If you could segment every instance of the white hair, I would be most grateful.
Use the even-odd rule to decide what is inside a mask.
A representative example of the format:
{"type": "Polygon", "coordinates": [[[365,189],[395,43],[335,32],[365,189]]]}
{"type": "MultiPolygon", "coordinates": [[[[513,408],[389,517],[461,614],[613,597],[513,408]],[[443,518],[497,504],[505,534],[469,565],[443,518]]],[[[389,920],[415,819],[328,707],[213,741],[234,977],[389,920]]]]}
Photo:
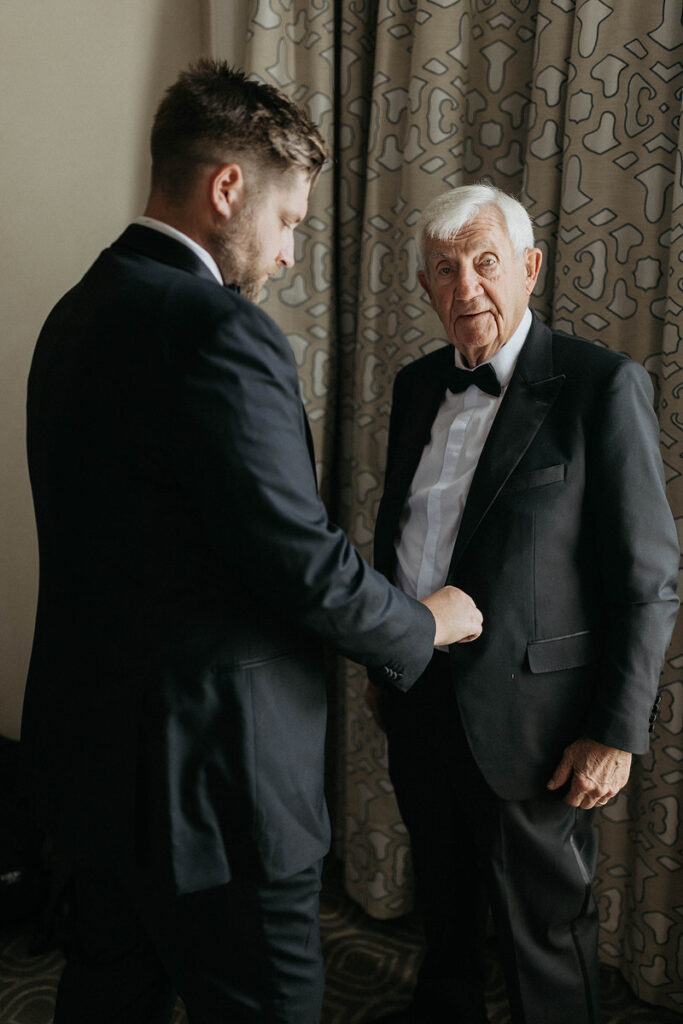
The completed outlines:
{"type": "Polygon", "coordinates": [[[493,186],[482,184],[457,187],[439,195],[429,203],[420,216],[416,229],[420,268],[425,269],[426,242],[429,238],[444,241],[452,240],[463,227],[474,219],[484,207],[497,207],[503,217],[515,256],[521,258],[526,250],[534,247],[534,238],[532,222],[525,208],[516,199],[493,186]]]}

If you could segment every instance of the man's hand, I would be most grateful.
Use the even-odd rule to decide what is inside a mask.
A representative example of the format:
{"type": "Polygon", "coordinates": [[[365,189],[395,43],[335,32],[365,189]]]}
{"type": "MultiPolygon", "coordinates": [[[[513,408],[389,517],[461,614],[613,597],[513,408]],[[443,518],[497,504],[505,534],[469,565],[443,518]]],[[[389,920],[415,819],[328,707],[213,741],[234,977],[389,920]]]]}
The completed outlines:
{"type": "Polygon", "coordinates": [[[450,586],[446,586],[421,600],[432,613],[436,621],[436,628],[434,646],[440,646],[458,642],[468,642],[477,638],[482,633],[482,615],[471,598],[460,589],[450,586]]]}
{"type": "Polygon", "coordinates": [[[591,739],[579,739],[567,747],[559,764],[547,785],[548,789],[553,790],[561,787],[571,778],[570,788],[564,799],[569,805],[586,809],[603,806],[621,790],[628,780],[632,757],[631,753],[604,745],[591,739]]]}

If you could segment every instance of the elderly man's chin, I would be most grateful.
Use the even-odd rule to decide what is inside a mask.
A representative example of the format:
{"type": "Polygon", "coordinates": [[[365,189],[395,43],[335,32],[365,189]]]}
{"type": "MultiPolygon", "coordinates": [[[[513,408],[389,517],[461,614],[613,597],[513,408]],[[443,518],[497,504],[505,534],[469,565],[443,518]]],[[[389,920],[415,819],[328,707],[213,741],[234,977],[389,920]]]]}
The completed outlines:
{"type": "Polygon", "coordinates": [[[497,330],[493,328],[490,317],[480,317],[476,320],[486,319],[490,322],[486,325],[479,323],[463,324],[461,320],[455,325],[455,329],[451,336],[451,340],[471,368],[489,358],[501,347],[497,330]]]}

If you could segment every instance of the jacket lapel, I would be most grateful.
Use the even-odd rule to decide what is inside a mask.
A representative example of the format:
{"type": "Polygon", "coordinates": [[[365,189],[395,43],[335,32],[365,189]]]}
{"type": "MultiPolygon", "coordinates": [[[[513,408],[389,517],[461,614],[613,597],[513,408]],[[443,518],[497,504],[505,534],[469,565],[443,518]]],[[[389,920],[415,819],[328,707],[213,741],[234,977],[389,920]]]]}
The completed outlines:
{"type": "Polygon", "coordinates": [[[519,356],[516,367],[488,436],[474,475],[456,540],[449,570],[450,579],[463,553],[485,515],[532,442],[561,390],[565,379],[564,375],[553,376],[552,343],[551,331],[534,316],[529,334],[519,356]]]}
{"type": "Polygon", "coordinates": [[[444,353],[445,358],[436,361],[436,366],[432,368],[433,372],[426,374],[416,384],[410,397],[410,406],[403,411],[402,425],[394,446],[390,476],[387,480],[387,484],[400,500],[402,507],[425,446],[429,441],[434,420],[444,396],[448,369],[453,365],[453,351],[450,346],[438,351],[444,353]]]}
{"type": "Polygon", "coordinates": [[[414,382],[410,394],[403,399],[403,408],[397,409],[399,425],[396,430],[396,436],[390,438],[385,488],[378,513],[375,538],[375,567],[392,578],[395,564],[395,554],[394,543],[401,514],[414,476],[425,446],[429,441],[434,420],[444,395],[448,370],[452,367],[454,358],[452,346],[448,345],[436,352],[414,382]]]}

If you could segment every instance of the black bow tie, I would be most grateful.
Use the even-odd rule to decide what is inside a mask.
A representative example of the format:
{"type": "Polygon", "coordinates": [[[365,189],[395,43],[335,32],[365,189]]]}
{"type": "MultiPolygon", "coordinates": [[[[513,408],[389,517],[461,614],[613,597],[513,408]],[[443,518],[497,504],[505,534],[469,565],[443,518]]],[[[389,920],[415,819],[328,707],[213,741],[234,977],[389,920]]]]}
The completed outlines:
{"type": "Polygon", "coordinates": [[[495,370],[488,362],[472,370],[467,370],[454,366],[450,373],[447,385],[449,390],[455,393],[463,392],[471,385],[475,385],[481,390],[493,396],[499,396],[501,392],[501,386],[496,376],[495,370]]]}

